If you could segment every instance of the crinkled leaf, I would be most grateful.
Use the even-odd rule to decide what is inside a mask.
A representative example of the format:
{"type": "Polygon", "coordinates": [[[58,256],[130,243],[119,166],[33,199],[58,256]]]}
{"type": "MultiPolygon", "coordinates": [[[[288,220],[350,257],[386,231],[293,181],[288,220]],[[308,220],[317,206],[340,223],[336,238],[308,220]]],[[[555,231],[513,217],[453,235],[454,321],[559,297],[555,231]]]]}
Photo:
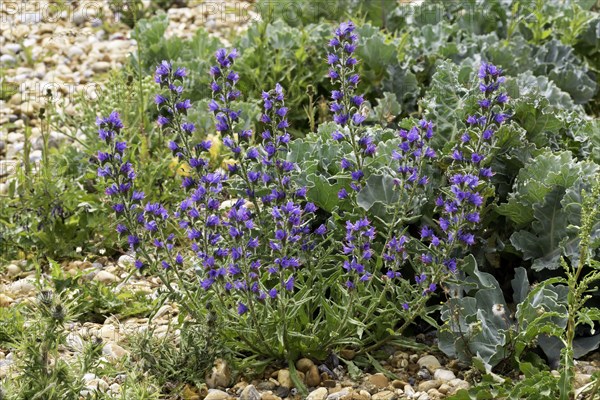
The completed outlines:
{"type": "Polygon", "coordinates": [[[393,178],[388,175],[371,175],[360,192],[357,197],[357,202],[360,207],[368,211],[376,203],[381,203],[384,205],[391,205],[396,203],[398,199],[398,191],[394,189],[393,178]]]}

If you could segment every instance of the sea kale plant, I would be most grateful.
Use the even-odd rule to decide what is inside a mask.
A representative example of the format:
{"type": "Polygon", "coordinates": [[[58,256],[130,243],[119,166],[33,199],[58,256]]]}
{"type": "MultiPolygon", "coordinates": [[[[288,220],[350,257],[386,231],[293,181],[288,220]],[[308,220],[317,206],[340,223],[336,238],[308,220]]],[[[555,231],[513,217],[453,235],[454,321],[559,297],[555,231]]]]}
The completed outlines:
{"type": "Polygon", "coordinates": [[[192,320],[198,323],[210,317],[224,342],[242,356],[260,356],[289,362],[293,373],[293,362],[302,355],[322,359],[342,345],[371,350],[398,336],[419,317],[435,325],[428,300],[458,276],[464,255],[478,240],[478,228],[486,201],[493,193],[488,180],[493,176],[490,166],[495,132],[509,117],[505,109],[508,98],[500,89],[502,70],[484,62],[479,73],[481,84],[477,110],[467,119],[468,127],[449,155],[439,154],[430,143],[435,134],[435,122],[422,119],[410,127],[396,131],[366,125],[368,110],[357,90],[361,80],[357,72],[359,39],[353,22],[343,22],[329,41],[328,75],[334,85],[329,106],[334,119],[303,139],[291,140],[284,86],[262,89],[259,133],[246,129],[236,68],[237,50],[217,49],[211,73],[209,110],[213,115],[217,140],[207,140],[209,132],[200,132],[186,114],[193,104],[185,95],[186,70],[163,60],[156,68],[158,126],[182,172],[181,192],[171,194],[180,203],[172,211],[136,189],[134,167],[128,159],[124,128],[117,111],[97,120],[99,136],[107,148],[96,155],[98,176],[106,180],[105,192],[118,222],[115,230],[126,240],[140,272],[158,275],[170,293],[192,320]],[[209,150],[222,142],[226,154],[223,164],[210,163],[209,150]],[[425,205],[435,209],[435,217],[420,225],[421,211],[425,205]],[[314,197],[316,181],[333,198],[314,197]],[[409,228],[419,223],[417,232],[409,228]]]}

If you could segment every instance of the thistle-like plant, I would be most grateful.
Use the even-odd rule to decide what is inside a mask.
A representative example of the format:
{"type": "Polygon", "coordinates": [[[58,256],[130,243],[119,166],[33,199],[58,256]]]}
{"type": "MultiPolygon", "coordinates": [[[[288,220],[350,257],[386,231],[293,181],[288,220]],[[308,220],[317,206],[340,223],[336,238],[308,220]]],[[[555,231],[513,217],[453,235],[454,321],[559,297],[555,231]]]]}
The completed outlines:
{"type": "Polygon", "coordinates": [[[576,328],[581,325],[588,325],[594,333],[594,323],[600,320],[600,314],[596,307],[586,307],[586,304],[591,297],[590,293],[596,289],[592,286],[600,280],[600,262],[593,259],[593,255],[600,246],[596,237],[600,223],[600,210],[598,206],[600,202],[600,175],[596,175],[593,185],[589,193],[582,189],[581,226],[577,227],[579,236],[579,256],[576,263],[569,263],[564,257],[561,262],[567,276],[563,281],[569,289],[567,299],[567,323],[566,330],[561,338],[564,346],[561,355],[561,373],[559,381],[560,400],[568,400],[574,398],[575,369],[574,356],[574,341],[576,328]]]}
{"type": "MultiPolygon", "coordinates": [[[[71,306],[63,297],[50,290],[42,290],[29,307],[26,315],[31,322],[29,327],[23,332],[21,337],[13,339],[16,345],[16,364],[19,374],[9,382],[7,397],[13,399],[28,399],[41,398],[55,400],[67,398],[78,398],[80,391],[84,388],[83,375],[87,371],[70,364],[61,356],[61,347],[65,345],[67,336],[66,323],[72,319],[71,306]]],[[[90,364],[83,362],[81,367],[86,368],[90,364]]],[[[91,354],[83,354],[83,358],[91,354]]]]}

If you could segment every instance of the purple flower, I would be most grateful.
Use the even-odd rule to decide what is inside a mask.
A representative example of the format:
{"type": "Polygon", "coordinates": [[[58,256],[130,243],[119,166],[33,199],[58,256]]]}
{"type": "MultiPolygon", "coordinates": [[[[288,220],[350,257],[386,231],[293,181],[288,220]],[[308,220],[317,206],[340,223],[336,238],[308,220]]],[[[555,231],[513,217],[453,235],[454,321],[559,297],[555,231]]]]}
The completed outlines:
{"type": "Polygon", "coordinates": [[[351,174],[351,176],[354,181],[358,181],[364,177],[364,173],[360,170],[356,170],[358,171],[353,171],[351,174]]]}
{"type": "Polygon", "coordinates": [[[289,291],[292,291],[294,288],[295,281],[293,276],[290,276],[288,280],[285,283],[285,289],[289,291]]]}
{"type": "Polygon", "coordinates": [[[244,314],[248,311],[248,307],[244,304],[240,302],[239,302],[237,307],[237,311],[239,315],[243,315],[244,314]]]}

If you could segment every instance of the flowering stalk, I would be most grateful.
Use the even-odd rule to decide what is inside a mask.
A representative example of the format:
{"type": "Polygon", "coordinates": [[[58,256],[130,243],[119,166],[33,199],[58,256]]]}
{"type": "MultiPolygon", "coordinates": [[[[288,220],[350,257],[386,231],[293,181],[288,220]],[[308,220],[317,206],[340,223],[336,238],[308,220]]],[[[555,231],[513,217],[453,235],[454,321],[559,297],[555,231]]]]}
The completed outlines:
{"type": "MultiPolygon", "coordinates": [[[[363,95],[355,95],[355,91],[360,79],[359,75],[355,71],[358,61],[353,55],[357,47],[358,37],[355,32],[355,25],[349,21],[341,23],[336,29],[334,36],[328,43],[332,50],[327,57],[327,62],[330,66],[328,76],[337,89],[332,91],[330,109],[334,114],[334,121],[343,129],[334,131],[332,138],[338,141],[347,141],[351,144],[353,151],[353,160],[342,159],[342,169],[349,171],[352,180],[351,187],[355,193],[360,191],[364,177],[364,167],[365,159],[374,155],[376,151],[376,146],[373,142],[372,138],[359,129],[366,118],[359,109],[364,101],[363,95]]],[[[341,189],[337,196],[341,199],[348,197],[346,189],[341,189]]]]}
{"type": "MultiPolygon", "coordinates": [[[[437,198],[435,204],[440,216],[438,222],[440,238],[428,227],[424,227],[421,233],[422,240],[428,240],[431,244],[430,248],[439,246],[437,261],[445,265],[452,274],[457,271],[457,257],[460,250],[466,250],[476,242],[475,232],[481,220],[481,211],[492,188],[489,182],[493,174],[489,164],[495,144],[495,133],[510,116],[504,111],[508,98],[505,93],[496,93],[505,79],[501,76],[502,70],[488,63],[483,63],[479,71],[480,87],[483,97],[478,102],[481,111],[467,117],[468,129],[462,134],[460,144],[456,146],[452,154],[452,164],[447,172],[450,187],[443,195],[437,198]]],[[[434,258],[433,253],[426,256],[434,258]]]]}
{"type": "MultiPolygon", "coordinates": [[[[163,274],[160,269],[168,270],[176,263],[182,262],[181,257],[173,255],[174,237],[173,233],[165,237],[169,215],[167,211],[161,204],[148,202],[143,206],[142,201],[145,197],[145,193],[133,190],[134,181],[136,176],[132,164],[124,159],[125,151],[127,147],[126,142],[117,141],[123,125],[117,112],[113,111],[107,118],[97,118],[99,138],[104,141],[109,148],[107,152],[99,151],[97,155],[99,166],[97,172],[98,176],[109,182],[105,192],[110,198],[114,199],[112,207],[120,221],[117,225],[116,230],[119,235],[127,235],[127,239],[131,252],[136,255],[135,266],[138,270],[151,266],[161,266],[154,269],[162,280],[172,293],[176,293],[170,282],[168,274],[163,274]],[[146,247],[146,243],[153,243],[150,252],[146,247]]],[[[184,304],[190,314],[197,317],[195,309],[184,304]]]]}
{"type": "Polygon", "coordinates": [[[223,137],[223,144],[233,153],[234,163],[227,165],[230,175],[239,175],[245,183],[246,189],[246,194],[253,203],[258,215],[261,216],[261,210],[258,202],[255,197],[255,183],[249,179],[246,162],[243,158],[243,152],[247,149],[252,136],[252,130],[242,130],[236,133],[235,129],[240,117],[241,110],[234,111],[234,102],[241,96],[241,92],[235,87],[239,79],[239,74],[232,69],[234,61],[238,56],[236,48],[229,53],[223,48],[216,50],[215,56],[217,63],[209,69],[213,80],[210,85],[213,97],[209,103],[209,109],[214,115],[216,121],[215,128],[223,137]]]}

